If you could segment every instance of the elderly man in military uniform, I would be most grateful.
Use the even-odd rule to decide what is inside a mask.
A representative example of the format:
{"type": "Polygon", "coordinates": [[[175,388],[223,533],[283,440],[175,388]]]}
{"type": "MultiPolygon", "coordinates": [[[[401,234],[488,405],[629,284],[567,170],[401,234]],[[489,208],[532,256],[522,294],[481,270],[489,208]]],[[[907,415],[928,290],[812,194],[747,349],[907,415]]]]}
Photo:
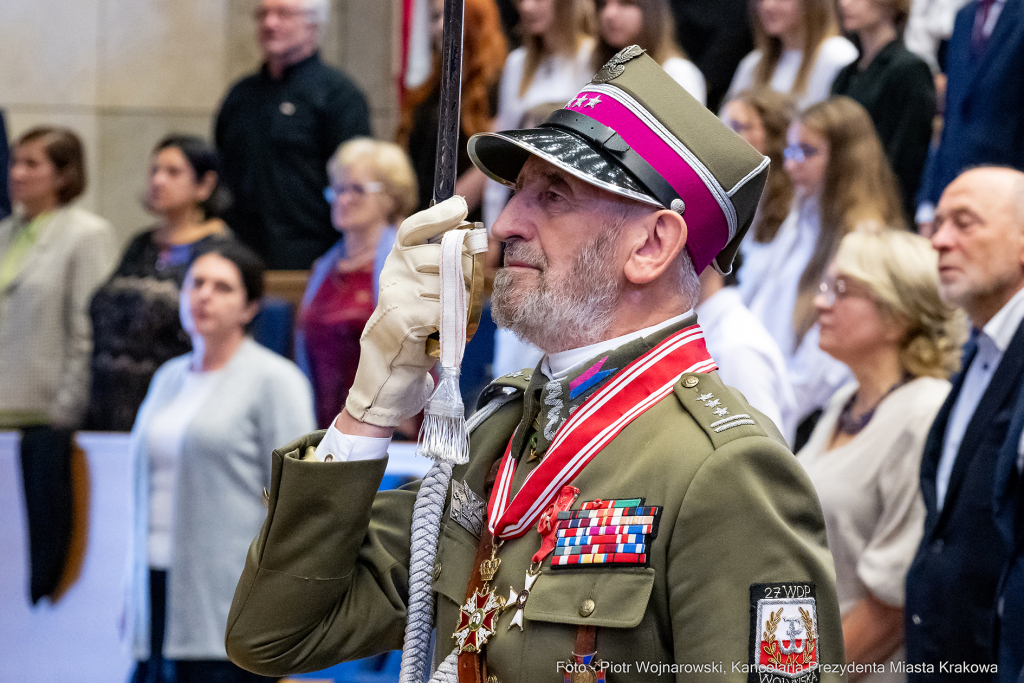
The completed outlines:
{"type": "Polygon", "coordinates": [[[793,681],[840,680],[844,661],[841,626],[823,520],[813,489],[774,425],[719,380],[692,311],[699,293],[697,273],[710,264],[726,272],[754,213],[769,163],[687,94],[637,47],[620,52],[575,98],[537,129],[478,135],[469,142],[476,166],[516,191],[491,233],[505,243],[504,266],[494,281],[494,319],[547,352],[538,367],[497,379],[471,421],[469,464],[455,466],[446,494],[433,567],[409,566],[416,487],[378,493],[393,425],[422,408],[429,385],[425,338],[439,326],[437,248],[427,240],[460,225],[467,208],[456,196],[406,220],[382,278],[379,308],[364,330],[358,373],[344,410],[330,430],[301,439],[275,453],[267,522],[252,546],[233,603],[227,633],[228,654],[243,667],[269,675],[311,670],[403,646],[415,578],[425,574],[435,606],[428,611],[435,630],[434,680],[491,682],[696,680],[793,681]]]}

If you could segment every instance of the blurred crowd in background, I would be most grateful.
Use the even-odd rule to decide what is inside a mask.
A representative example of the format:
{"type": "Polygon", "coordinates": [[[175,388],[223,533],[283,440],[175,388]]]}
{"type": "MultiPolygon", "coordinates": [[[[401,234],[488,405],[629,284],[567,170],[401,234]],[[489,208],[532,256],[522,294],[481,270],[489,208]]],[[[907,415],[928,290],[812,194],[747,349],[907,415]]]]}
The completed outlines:
{"type": "MultiPolygon", "coordinates": [[[[967,680],[1017,681],[1024,661],[1023,502],[1017,501],[1024,416],[1024,168],[1024,0],[618,0],[466,0],[457,193],[466,197],[472,219],[491,225],[512,192],[472,166],[465,144],[473,133],[535,126],[568,102],[617,51],[637,43],[697,100],[772,161],[768,183],[733,273],[704,272],[695,309],[722,377],[776,424],[818,489],[835,558],[848,660],[888,665],[869,680],[906,680],[889,662],[998,664],[998,674],[969,672],[967,680]]],[[[431,202],[439,113],[443,0],[429,0],[434,59],[422,84],[400,88],[401,118],[396,140],[373,139],[367,101],[351,78],[319,60],[318,48],[329,9],[327,0],[262,0],[254,17],[264,65],[230,88],[212,125],[212,140],[175,133],[153,143],[144,202],[154,221],[118,252],[109,222],[75,205],[87,182],[83,144],[73,131],[57,126],[33,127],[0,151],[0,298],[0,428],[21,431],[21,462],[29,524],[32,602],[59,599],[71,528],[71,463],[75,430],[129,432],[136,469],[132,588],[126,609],[138,681],[263,680],[225,661],[223,625],[249,542],[261,526],[271,450],[332,421],[343,406],[358,363],[360,334],[376,305],[379,274],[402,220],[431,202]],[[291,302],[263,294],[277,271],[299,275],[305,294],[291,302]]],[[[538,363],[542,352],[493,326],[486,308],[480,330],[467,348],[462,384],[468,409],[491,379],[538,363]]],[[[488,282],[501,263],[501,242],[491,241],[488,282]]],[[[414,441],[420,425],[413,419],[398,431],[414,441]]],[[[923,670],[910,679],[943,680],[923,670]]]]}

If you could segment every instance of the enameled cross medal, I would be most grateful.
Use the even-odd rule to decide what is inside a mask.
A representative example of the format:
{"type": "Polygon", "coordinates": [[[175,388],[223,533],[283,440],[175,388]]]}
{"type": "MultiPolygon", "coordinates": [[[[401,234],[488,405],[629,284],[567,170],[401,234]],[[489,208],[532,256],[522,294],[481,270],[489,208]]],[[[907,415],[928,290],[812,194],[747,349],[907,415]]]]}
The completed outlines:
{"type": "Polygon", "coordinates": [[[479,569],[483,585],[468,598],[460,610],[458,626],[453,636],[457,641],[460,655],[464,653],[479,653],[490,637],[494,634],[498,617],[505,606],[505,601],[488,587],[502,561],[496,555],[503,542],[499,539],[495,539],[492,546],[490,558],[482,560],[479,569]]]}

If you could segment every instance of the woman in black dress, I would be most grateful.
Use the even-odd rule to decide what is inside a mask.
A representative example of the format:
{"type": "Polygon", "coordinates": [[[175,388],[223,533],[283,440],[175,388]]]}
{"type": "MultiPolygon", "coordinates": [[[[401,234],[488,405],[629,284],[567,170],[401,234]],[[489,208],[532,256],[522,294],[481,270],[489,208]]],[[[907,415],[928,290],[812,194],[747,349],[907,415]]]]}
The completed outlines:
{"type": "Polygon", "coordinates": [[[179,293],[186,272],[196,254],[216,240],[231,239],[231,233],[217,214],[225,208],[226,196],[218,184],[219,165],[216,152],[200,138],[187,135],[170,135],[159,142],[152,153],[145,202],[147,209],[159,218],[155,226],[132,239],[112,277],[96,292],[90,307],[94,338],[87,429],[99,431],[130,431],[156,369],[169,359],[189,352],[192,346],[179,320],[179,293]]]}

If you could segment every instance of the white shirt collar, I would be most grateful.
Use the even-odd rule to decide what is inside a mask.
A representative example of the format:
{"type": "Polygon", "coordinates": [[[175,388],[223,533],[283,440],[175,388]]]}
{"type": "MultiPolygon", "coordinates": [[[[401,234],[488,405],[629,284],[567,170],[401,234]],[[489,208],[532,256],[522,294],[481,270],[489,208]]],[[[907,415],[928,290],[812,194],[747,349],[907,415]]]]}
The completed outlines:
{"type": "Polygon", "coordinates": [[[991,339],[1001,353],[1005,352],[1024,317],[1024,287],[1010,299],[982,329],[982,333],[991,339]]]}
{"type": "Polygon", "coordinates": [[[543,359],[541,369],[546,376],[555,379],[560,379],[565,376],[578,365],[606,351],[610,351],[636,339],[648,336],[657,331],[675,324],[694,314],[693,308],[683,314],[649,327],[614,338],[583,347],[546,355],[543,359]]]}

